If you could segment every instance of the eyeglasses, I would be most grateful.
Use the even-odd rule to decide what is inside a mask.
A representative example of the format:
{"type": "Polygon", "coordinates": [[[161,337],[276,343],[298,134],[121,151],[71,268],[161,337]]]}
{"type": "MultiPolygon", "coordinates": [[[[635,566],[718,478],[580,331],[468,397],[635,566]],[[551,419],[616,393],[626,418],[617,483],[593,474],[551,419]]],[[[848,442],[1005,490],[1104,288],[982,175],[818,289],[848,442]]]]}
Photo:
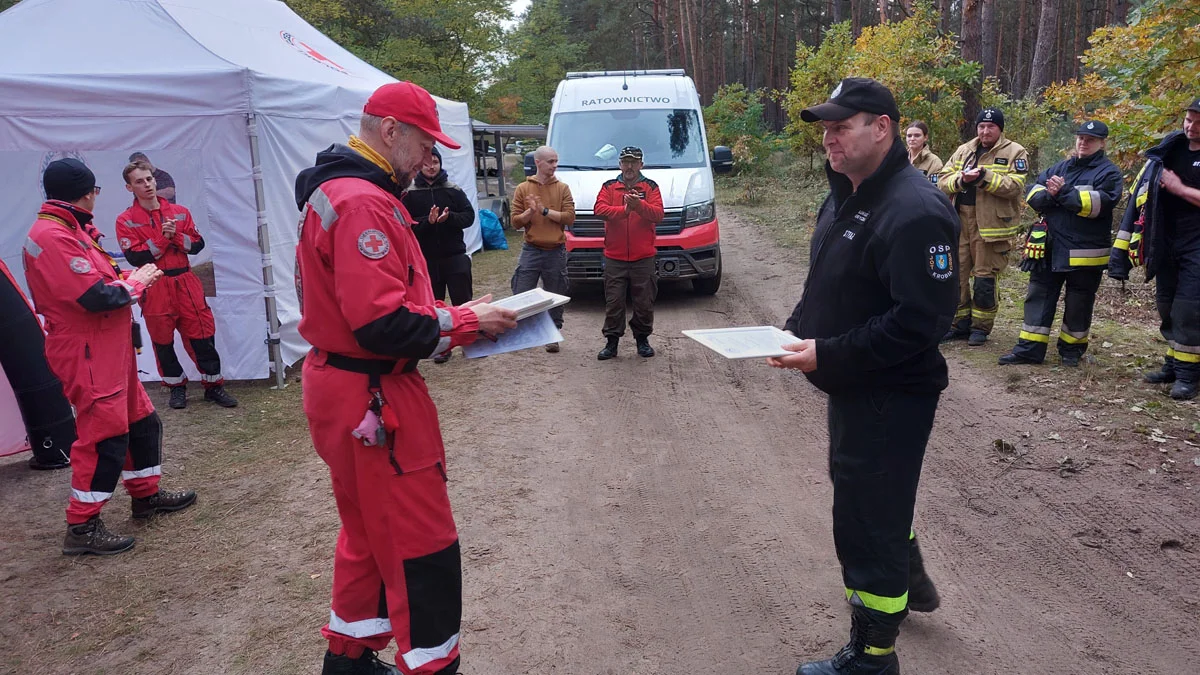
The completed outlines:
{"type": "Polygon", "coordinates": [[[96,185],[93,189],[93,194],[94,194],[98,195],[101,191],[101,187],[96,185]]]}

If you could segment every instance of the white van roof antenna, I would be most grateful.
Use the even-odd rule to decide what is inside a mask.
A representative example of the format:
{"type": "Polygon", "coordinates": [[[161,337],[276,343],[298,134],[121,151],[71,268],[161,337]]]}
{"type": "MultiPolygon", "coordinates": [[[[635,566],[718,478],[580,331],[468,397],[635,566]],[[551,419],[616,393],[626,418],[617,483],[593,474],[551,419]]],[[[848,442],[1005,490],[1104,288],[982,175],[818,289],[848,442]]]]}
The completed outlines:
{"type": "Polygon", "coordinates": [[[567,72],[564,79],[580,79],[606,77],[622,76],[626,78],[629,76],[686,76],[684,69],[659,69],[655,70],[628,70],[567,72]]]}

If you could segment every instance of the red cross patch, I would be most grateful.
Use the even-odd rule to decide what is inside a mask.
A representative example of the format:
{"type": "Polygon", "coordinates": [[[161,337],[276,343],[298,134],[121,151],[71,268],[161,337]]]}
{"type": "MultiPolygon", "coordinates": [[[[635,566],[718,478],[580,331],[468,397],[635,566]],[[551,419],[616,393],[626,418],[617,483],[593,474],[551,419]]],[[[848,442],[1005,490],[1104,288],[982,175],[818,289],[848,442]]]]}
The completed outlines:
{"type": "Polygon", "coordinates": [[[78,274],[85,274],[91,271],[92,267],[90,262],[86,259],[82,257],[74,257],[69,261],[69,266],[72,271],[78,274]]]}
{"type": "Polygon", "coordinates": [[[123,250],[129,249],[132,244],[130,238],[119,238],[119,244],[123,250]]]}
{"type": "Polygon", "coordinates": [[[390,242],[384,233],[377,229],[367,229],[360,234],[357,242],[360,253],[369,259],[376,260],[380,259],[387,255],[390,250],[390,242]]]}

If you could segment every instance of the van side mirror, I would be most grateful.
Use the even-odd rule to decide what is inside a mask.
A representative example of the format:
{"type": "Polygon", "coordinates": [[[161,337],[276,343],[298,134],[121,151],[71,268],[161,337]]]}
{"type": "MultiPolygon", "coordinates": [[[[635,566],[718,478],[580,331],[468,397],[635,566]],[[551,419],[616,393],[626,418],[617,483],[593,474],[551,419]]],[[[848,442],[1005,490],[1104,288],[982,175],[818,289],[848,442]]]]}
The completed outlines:
{"type": "Polygon", "coordinates": [[[536,174],[536,166],[534,160],[534,153],[530,152],[525,154],[524,159],[524,173],[526,177],[528,177],[536,174]]]}
{"type": "Polygon", "coordinates": [[[723,174],[732,172],[733,167],[733,156],[729,147],[725,146],[715,146],[712,151],[712,168],[715,173],[723,174]]]}

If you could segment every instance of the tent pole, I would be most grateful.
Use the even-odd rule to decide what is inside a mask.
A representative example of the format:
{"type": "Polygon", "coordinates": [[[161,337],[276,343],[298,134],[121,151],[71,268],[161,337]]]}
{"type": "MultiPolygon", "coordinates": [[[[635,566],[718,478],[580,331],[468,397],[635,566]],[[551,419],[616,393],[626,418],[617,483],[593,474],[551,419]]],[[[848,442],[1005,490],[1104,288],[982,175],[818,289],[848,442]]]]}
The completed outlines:
{"type": "Polygon", "coordinates": [[[249,113],[247,120],[256,203],[258,244],[262,255],[262,271],[265,305],[268,324],[268,336],[265,341],[268,346],[269,356],[273,364],[275,384],[273,388],[279,390],[286,388],[285,368],[281,352],[280,323],[278,316],[269,230],[266,214],[266,207],[256,114],[249,113]]]}

